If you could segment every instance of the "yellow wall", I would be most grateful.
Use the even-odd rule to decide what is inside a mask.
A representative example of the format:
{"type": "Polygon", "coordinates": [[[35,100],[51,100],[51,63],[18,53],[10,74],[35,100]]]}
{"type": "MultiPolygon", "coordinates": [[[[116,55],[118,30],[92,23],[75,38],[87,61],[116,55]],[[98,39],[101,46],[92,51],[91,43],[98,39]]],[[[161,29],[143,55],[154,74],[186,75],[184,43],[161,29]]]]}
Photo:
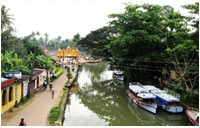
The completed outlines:
{"type": "MultiPolygon", "coordinates": [[[[7,93],[6,98],[6,102],[4,106],[2,106],[2,98],[1,101],[1,114],[2,114],[7,111],[15,105],[15,89],[17,86],[18,90],[17,88],[18,96],[18,104],[20,102],[22,93],[21,90],[21,86],[22,88],[21,84],[18,84],[12,87],[13,88],[12,95],[12,99],[9,103],[9,89],[11,88],[6,89],[7,93]]],[[[3,91],[1,91],[1,99],[3,95],[3,91]]]]}

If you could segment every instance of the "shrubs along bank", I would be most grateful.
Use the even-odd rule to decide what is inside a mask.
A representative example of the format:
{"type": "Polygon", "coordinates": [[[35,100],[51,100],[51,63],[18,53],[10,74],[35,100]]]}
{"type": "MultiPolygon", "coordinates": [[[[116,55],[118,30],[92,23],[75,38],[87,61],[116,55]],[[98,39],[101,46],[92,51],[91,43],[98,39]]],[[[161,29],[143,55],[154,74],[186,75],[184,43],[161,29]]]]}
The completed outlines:
{"type": "Polygon", "coordinates": [[[60,98],[60,102],[59,102],[58,106],[52,108],[49,115],[48,116],[48,121],[51,126],[59,125],[63,125],[62,124],[65,118],[64,114],[65,115],[66,104],[68,103],[68,99],[69,91],[70,87],[75,86],[74,85],[77,80],[78,76],[78,72],[76,72],[76,74],[74,78],[71,79],[73,79],[71,83],[69,80],[66,84],[66,85],[70,84],[70,86],[68,89],[66,86],[63,88],[63,94],[60,98]]]}
{"type": "Polygon", "coordinates": [[[62,107],[63,101],[67,94],[68,94],[68,91],[69,89],[65,87],[63,89],[63,94],[60,98],[60,101],[58,106],[52,108],[49,115],[48,116],[48,120],[50,125],[55,125],[55,123],[59,118],[60,115],[62,111],[62,107]]]}

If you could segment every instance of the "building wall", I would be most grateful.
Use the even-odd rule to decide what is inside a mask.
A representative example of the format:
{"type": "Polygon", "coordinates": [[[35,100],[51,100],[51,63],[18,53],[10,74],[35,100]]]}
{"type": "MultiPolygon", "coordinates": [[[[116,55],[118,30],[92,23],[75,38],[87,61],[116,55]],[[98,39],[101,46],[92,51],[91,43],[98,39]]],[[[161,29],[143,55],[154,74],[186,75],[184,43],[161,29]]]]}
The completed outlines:
{"type": "Polygon", "coordinates": [[[21,90],[22,90],[22,94],[21,92],[23,98],[27,98],[26,97],[28,93],[29,79],[26,80],[25,79],[22,83],[22,87],[23,86],[21,90]]]}
{"type": "Polygon", "coordinates": [[[7,111],[15,105],[15,100],[16,102],[15,98],[16,100],[15,93],[16,95],[15,90],[17,87],[17,103],[19,103],[21,99],[21,95],[22,97],[21,92],[21,85],[22,87],[21,83],[13,86],[11,87],[13,88],[12,95],[12,99],[13,100],[9,101],[9,92],[10,88],[6,89],[7,94],[6,94],[5,98],[6,96],[6,100],[5,103],[6,101],[5,105],[2,106],[3,90],[1,92],[1,114],[5,113],[7,111]]]}
{"type": "Polygon", "coordinates": [[[43,69],[35,68],[38,70],[44,71],[40,74],[39,75],[39,86],[42,86],[46,80],[47,74],[47,70],[48,72],[48,76],[50,79],[50,70],[43,69]]]}

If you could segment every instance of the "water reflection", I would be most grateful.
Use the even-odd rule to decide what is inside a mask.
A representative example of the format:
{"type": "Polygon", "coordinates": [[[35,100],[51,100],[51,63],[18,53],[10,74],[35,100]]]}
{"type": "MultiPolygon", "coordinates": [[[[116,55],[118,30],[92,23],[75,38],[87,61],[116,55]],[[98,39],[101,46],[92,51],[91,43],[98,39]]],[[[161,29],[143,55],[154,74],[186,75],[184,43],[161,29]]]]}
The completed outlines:
{"type": "Polygon", "coordinates": [[[154,126],[158,125],[160,126],[165,125],[163,126],[170,125],[187,125],[188,121],[186,117],[182,114],[170,114],[161,110],[160,109],[156,115],[154,115],[140,108],[134,104],[129,101],[126,92],[127,86],[115,83],[112,78],[112,71],[108,71],[106,63],[101,63],[97,64],[89,64],[83,65],[83,68],[79,74],[78,81],[79,85],[71,90],[72,94],[70,97],[71,102],[66,108],[64,125],[94,125],[101,126],[99,125],[120,126],[154,126]]]}

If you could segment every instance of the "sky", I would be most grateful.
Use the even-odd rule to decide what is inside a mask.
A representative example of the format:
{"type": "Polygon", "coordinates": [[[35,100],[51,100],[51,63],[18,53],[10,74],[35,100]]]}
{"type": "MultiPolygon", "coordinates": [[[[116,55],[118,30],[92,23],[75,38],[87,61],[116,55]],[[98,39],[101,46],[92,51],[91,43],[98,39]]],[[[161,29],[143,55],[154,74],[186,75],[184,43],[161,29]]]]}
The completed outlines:
{"type": "Polygon", "coordinates": [[[6,8],[10,8],[9,14],[12,14],[14,19],[13,26],[16,30],[15,35],[19,37],[27,36],[33,32],[40,32],[42,37],[46,33],[48,33],[50,39],[60,36],[64,39],[72,39],[76,33],[80,33],[81,37],[83,37],[90,33],[90,32],[102,27],[108,25],[109,20],[108,15],[114,13],[121,13],[124,11],[125,3],[129,2],[133,4],[143,4],[145,3],[163,5],[169,5],[173,7],[177,11],[179,11],[185,15],[188,15],[187,10],[181,8],[181,5],[190,4],[194,4],[196,0],[1,0],[1,4],[6,6],[6,8]]]}

